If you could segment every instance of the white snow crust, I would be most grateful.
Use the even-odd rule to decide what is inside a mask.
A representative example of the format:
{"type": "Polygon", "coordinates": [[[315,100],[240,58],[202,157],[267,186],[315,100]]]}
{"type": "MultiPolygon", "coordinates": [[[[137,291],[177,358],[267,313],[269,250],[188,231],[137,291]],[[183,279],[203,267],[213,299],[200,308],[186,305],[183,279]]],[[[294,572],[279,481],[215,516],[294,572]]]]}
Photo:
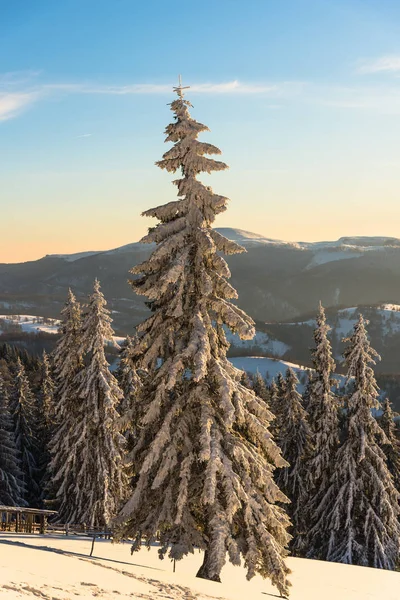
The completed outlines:
{"type": "MultiPolygon", "coordinates": [[[[0,596],[3,600],[38,598],[45,600],[70,600],[74,598],[124,599],[169,600],[270,600],[280,596],[269,581],[256,576],[250,582],[246,580],[244,568],[227,564],[222,570],[222,584],[198,579],[194,576],[202,561],[201,552],[189,556],[176,564],[176,573],[170,560],[159,561],[156,547],[130,555],[130,543],[113,544],[108,541],[96,541],[93,558],[89,557],[91,542],[89,538],[58,536],[25,535],[0,533],[0,596]]],[[[288,558],[288,564],[292,571],[290,600],[397,600],[400,583],[400,573],[376,569],[295,558],[288,558]]]]}

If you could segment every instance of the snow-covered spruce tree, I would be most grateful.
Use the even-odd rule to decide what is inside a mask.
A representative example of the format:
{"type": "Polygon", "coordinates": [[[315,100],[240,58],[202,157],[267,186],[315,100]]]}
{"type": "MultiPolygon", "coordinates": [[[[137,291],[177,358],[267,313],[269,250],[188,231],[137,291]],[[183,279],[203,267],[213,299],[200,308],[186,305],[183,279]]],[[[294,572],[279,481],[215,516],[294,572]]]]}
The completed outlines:
{"type": "Polygon", "coordinates": [[[0,374],[0,504],[11,506],[22,506],[26,505],[24,498],[26,492],[19,454],[17,450],[13,433],[14,428],[12,416],[10,412],[8,392],[3,378],[0,374]]]}
{"type": "Polygon", "coordinates": [[[307,483],[303,509],[304,521],[307,525],[307,532],[305,546],[307,556],[318,557],[327,540],[327,525],[322,501],[330,488],[332,475],[337,467],[336,456],[339,442],[338,402],[332,390],[335,382],[332,378],[335,366],[328,334],[330,328],[326,321],[324,309],[320,303],[317,319],[317,326],[314,332],[315,347],[312,352],[312,358],[315,370],[310,378],[308,388],[308,418],[311,434],[311,445],[309,457],[307,461],[307,483]]]}
{"type": "Polygon", "coordinates": [[[44,351],[43,353],[41,367],[41,376],[39,400],[39,405],[43,420],[43,424],[47,432],[50,431],[52,423],[52,415],[54,415],[54,410],[53,403],[54,405],[55,385],[53,379],[51,366],[48,354],[44,351]]]}
{"type": "Polygon", "coordinates": [[[129,441],[128,445],[130,448],[133,442],[137,437],[137,426],[139,417],[138,410],[138,395],[142,386],[142,381],[136,369],[134,354],[134,340],[129,336],[127,336],[125,343],[121,350],[119,364],[116,376],[123,395],[118,411],[120,415],[119,423],[121,432],[127,431],[129,441]]]}
{"type": "Polygon", "coordinates": [[[243,371],[241,376],[240,383],[244,386],[249,389],[253,389],[253,382],[251,377],[251,373],[249,373],[245,371],[243,371]]]}
{"type": "Polygon", "coordinates": [[[297,390],[299,382],[295,372],[288,367],[285,380],[284,392],[280,400],[281,404],[277,419],[277,431],[276,440],[285,459],[289,464],[285,467],[276,471],[276,480],[280,488],[288,497],[291,501],[288,511],[292,521],[292,534],[293,538],[290,545],[292,553],[296,554],[303,538],[305,531],[305,525],[303,516],[304,501],[306,497],[306,463],[309,454],[310,434],[306,413],[301,402],[301,396],[297,390]]]}
{"type": "Polygon", "coordinates": [[[73,452],[75,456],[67,468],[72,470],[73,481],[66,500],[59,508],[59,518],[65,522],[85,523],[91,527],[103,527],[109,524],[120,508],[122,501],[126,499],[127,479],[123,463],[125,440],[117,428],[118,416],[117,407],[122,399],[122,393],[105,357],[104,345],[106,341],[114,343],[110,316],[97,279],[83,320],[80,354],[84,357],[84,366],[77,374],[75,384],[76,397],[79,403],[73,434],[73,452]]]}
{"type": "Polygon", "coordinates": [[[304,391],[302,395],[302,404],[304,409],[308,412],[309,402],[312,385],[313,374],[311,370],[307,370],[307,378],[304,391]]]}
{"type": "Polygon", "coordinates": [[[254,377],[253,389],[256,395],[261,398],[266,402],[268,402],[269,398],[269,394],[266,385],[265,381],[261,374],[257,371],[254,377]]]}
{"type": "Polygon", "coordinates": [[[394,416],[389,399],[385,399],[383,406],[383,414],[379,421],[380,426],[385,434],[386,438],[381,446],[385,454],[389,470],[392,475],[395,487],[400,494],[400,442],[397,437],[395,432],[396,430],[396,426],[394,420],[394,416]]]}
{"type": "Polygon", "coordinates": [[[383,453],[377,442],[382,435],[379,425],[371,413],[371,409],[378,406],[378,390],[372,367],[378,357],[377,353],[371,348],[367,335],[364,318],[361,314],[352,334],[347,340],[348,345],[344,353],[349,379],[354,378],[353,394],[347,400],[346,435],[343,445],[338,450],[335,471],[333,475],[331,493],[327,495],[328,505],[328,527],[330,535],[324,558],[330,561],[394,570],[398,564],[400,547],[399,494],[396,490],[383,453]]]}
{"type": "Polygon", "coordinates": [[[274,415],[276,414],[277,406],[279,402],[278,396],[279,392],[275,379],[272,379],[271,383],[268,388],[269,404],[270,409],[274,415]]]}
{"type": "Polygon", "coordinates": [[[38,429],[37,435],[39,443],[39,456],[38,461],[41,474],[42,488],[45,486],[48,474],[48,468],[50,461],[49,445],[53,431],[54,405],[54,382],[52,376],[49,358],[44,350],[41,365],[41,379],[37,405],[38,413],[37,417],[38,429]]]}
{"type": "Polygon", "coordinates": [[[270,428],[273,435],[276,440],[279,436],[279,431],[280,421],[279,417],[282,406],[282,400],[285,394],[286,390],[286,383],[283,375],[280,371],[276,378],[272,381],[269,392],[270,392],[270,401],[269,405],[272,412],[275,418],[271,424],[270,428]]]}
{"type": "Polygon", "coordinates": [[[76,442],[75,430],[81,401],[77,396],[76,385],[76,378],[83,366],[81,347],[81,329],[82,323],[80,306],[71,290],[69,290],[67,300],[61,314],[60,336],[53,354],[54,378],[55,387],[53,408],[51,416],[53,421],[54,431],[48,446],[51,458],[47,479],[46,496],[49,503],[56,504],[59,511],[59,521],[64,522],[65,516],[69,514],[69,508],[75,484],[74,476],[79,464],[75,446],[76,442]]]}
{"type": "Polygon", "coordinates": [[[262,400],[240,383],[242,372],[233,367],[226,357],[228,345],[224,332],[224,325],[244,339],[254,337],[253,321],[229,300],[238,296],[227,280],[230,274],[227,264],[219,253],[232,254],[245,250],[211,228],[216,215],[226,209],[227,198],[216,194],[197,179],[199,173],[225,170],[227,166],[203,155],[221,153],[217,147],[197,141],[198,134],[209,128],[192,119],[188,110],[190,103],[182,97],[182,88],[177,88],[178,98],[170,104],[176,120],[166,128],[167,141],[175,144],[157,165],[170,172],[181,171],[182,177],[174,182],[178,189],[178,200],[148,211],[143,215],[157,218],[161,222],[141,241],[158,244],[150,258],[131,271],[140,277],[131,283],[136,293],[147,296],[153,315],[138,328],[140,338],[134,349],[140,366],[151,371],[142,397],[144,405],[139,439],[133,453],[138,479],[132,496],[119,516],[120,535],[135,536],[134,550],[140,546],[143,537],[148,545],[160,534],[162,558],[168,551],[171,558],[180,559],[196,547],[205,549],[204,562],[197,576],[217,581],[228,554],[231,562],[238,565],[243,555],[249,579],[257,573],[270,578],[283,594],[288,592],[287,569],[285,563],[288,520],[286,513],[275,503],[286,501],[273,479],[274,468],[285,464],[268,430],[271,415],[262,400]]]}
{"type": "Polygon", "coordinates": [[[38,449],[38,441],[36,435],[37,424],[35,406],[35,401],[25,369],[19,357],[16,363],[13,387],[10,400],[10,409],[13,419],[13,429],[16,448],[21,458],[21,467],[23,476],[24,486],[26,490],[25,499],[29,506],[38,506],[40,502],[41,491],[38,483],[39,475],[39,471],[37,463],[38,449]]]}

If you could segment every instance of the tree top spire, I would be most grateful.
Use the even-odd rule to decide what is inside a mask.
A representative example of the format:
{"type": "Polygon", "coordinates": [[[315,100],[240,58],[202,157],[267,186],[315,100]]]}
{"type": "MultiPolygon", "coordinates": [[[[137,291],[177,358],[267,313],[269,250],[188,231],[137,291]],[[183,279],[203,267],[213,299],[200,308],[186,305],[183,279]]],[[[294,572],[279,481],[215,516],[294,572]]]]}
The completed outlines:
{"type": "Polygon", "coordinates": [[[177,95],[181,98],[183,98],[184,94],[183,95],[183,90],[188,89],[191,87],[189,86],[182,87],[182,82],[181,75],[179,75],[178,78],[178,86],[173,87],[173,91],[177,93],[177,95]]]}

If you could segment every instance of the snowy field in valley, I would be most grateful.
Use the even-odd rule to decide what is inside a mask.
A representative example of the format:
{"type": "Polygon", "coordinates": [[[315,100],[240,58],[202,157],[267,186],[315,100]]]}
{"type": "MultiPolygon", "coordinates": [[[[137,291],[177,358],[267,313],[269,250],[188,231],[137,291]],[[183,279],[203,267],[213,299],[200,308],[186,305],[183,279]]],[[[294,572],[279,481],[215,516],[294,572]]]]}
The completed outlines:
{"type": "Polygon", "coordinates": [[[245,350],[256,346],[262,351],[270,354],[275,357],[282,357],[291,348],[287,344],[271,337],[267,334],[263,332],[257,331],[253,339],[249,340],[241,340],[238,335],[231,332],[226,328],[225,333],[228,341],[231,345],[240,350],[245,350]]]}
{"type": "MultiPolygon", "coordinates": [[[[289,362],[272,358],[252,356],[245,356],[243,357],[233,357],[229,358],[230,362],[237,368],[249,373],[254,374],[258,372],[270,382],[280,373],[285,374],[288,368],[293,368],[298,378],[307,370],[305,367],[289,362]]],[[[304,386],[300,386],[302,390],[304,386]]]]}
{"type": "MultiPolygon", "coordinates": [[[[133,599],[205,600],[209,599],[232,600],[264,600],[276,598],[279,594],[269,581],[257,577],[247,582],[244,569],[227,564],[222,571],[222,584],[197,579],[195,575],[203,557],[198,552],[177,563],[175,574],[170,560],[159,561],[156,548],[131,555],[129,543],[113,544],[108,541],[96,541],[93,558],[89,557],[92,540],[72,537],[7,534],[0,534],[0,599],[14,599],[40,598],[44,600],[70,600],[74,598],[133,599]]],[[[290,600],[399,600],[400,573],[303,559],[289,558],[288,563],[292,571],[290,578],[292,583],[290,600]]]]}
{"type": "Polygon", "coordinates": [[[5,323],[19,326],[23,332],[32,333],[36,333],[43,332],[57,334],[60,321],[56,319],[46,318],[30,315],[0,315],[0,321],[4,321],[5,323]]]}

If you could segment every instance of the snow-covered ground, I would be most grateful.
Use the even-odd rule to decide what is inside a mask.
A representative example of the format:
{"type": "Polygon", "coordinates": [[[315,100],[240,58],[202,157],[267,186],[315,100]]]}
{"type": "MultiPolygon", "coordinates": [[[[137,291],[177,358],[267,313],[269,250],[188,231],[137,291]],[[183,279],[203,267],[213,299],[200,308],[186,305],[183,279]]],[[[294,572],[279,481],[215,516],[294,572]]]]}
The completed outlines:
{"type": "MultiPolygon", "coordinates": [[[[9,534],[0,534],[0,599],[18,599],[39,598],[43,600],[70,600],[74,598],[124,599],[171,600],[265,600],[279,597],[279,593],[268,581],[257,576],[248,582],[243,568],[227,564],[222,571],[222,584],[197,579],[195,575],[203,556],[197,552],[177,563],[175,574],[170,560],[159,561],[156,548],[131,555],[129,543],[116,544],[106,541],[96,541],[93,558],[89,558],[91,539],[74,537],[9,534]]],[[[290,600],[399,600],[400,573],[368,568],[301,559],[289,558],[288,564],[292,571],[290,578],[292,584],[290,600]]]]}

